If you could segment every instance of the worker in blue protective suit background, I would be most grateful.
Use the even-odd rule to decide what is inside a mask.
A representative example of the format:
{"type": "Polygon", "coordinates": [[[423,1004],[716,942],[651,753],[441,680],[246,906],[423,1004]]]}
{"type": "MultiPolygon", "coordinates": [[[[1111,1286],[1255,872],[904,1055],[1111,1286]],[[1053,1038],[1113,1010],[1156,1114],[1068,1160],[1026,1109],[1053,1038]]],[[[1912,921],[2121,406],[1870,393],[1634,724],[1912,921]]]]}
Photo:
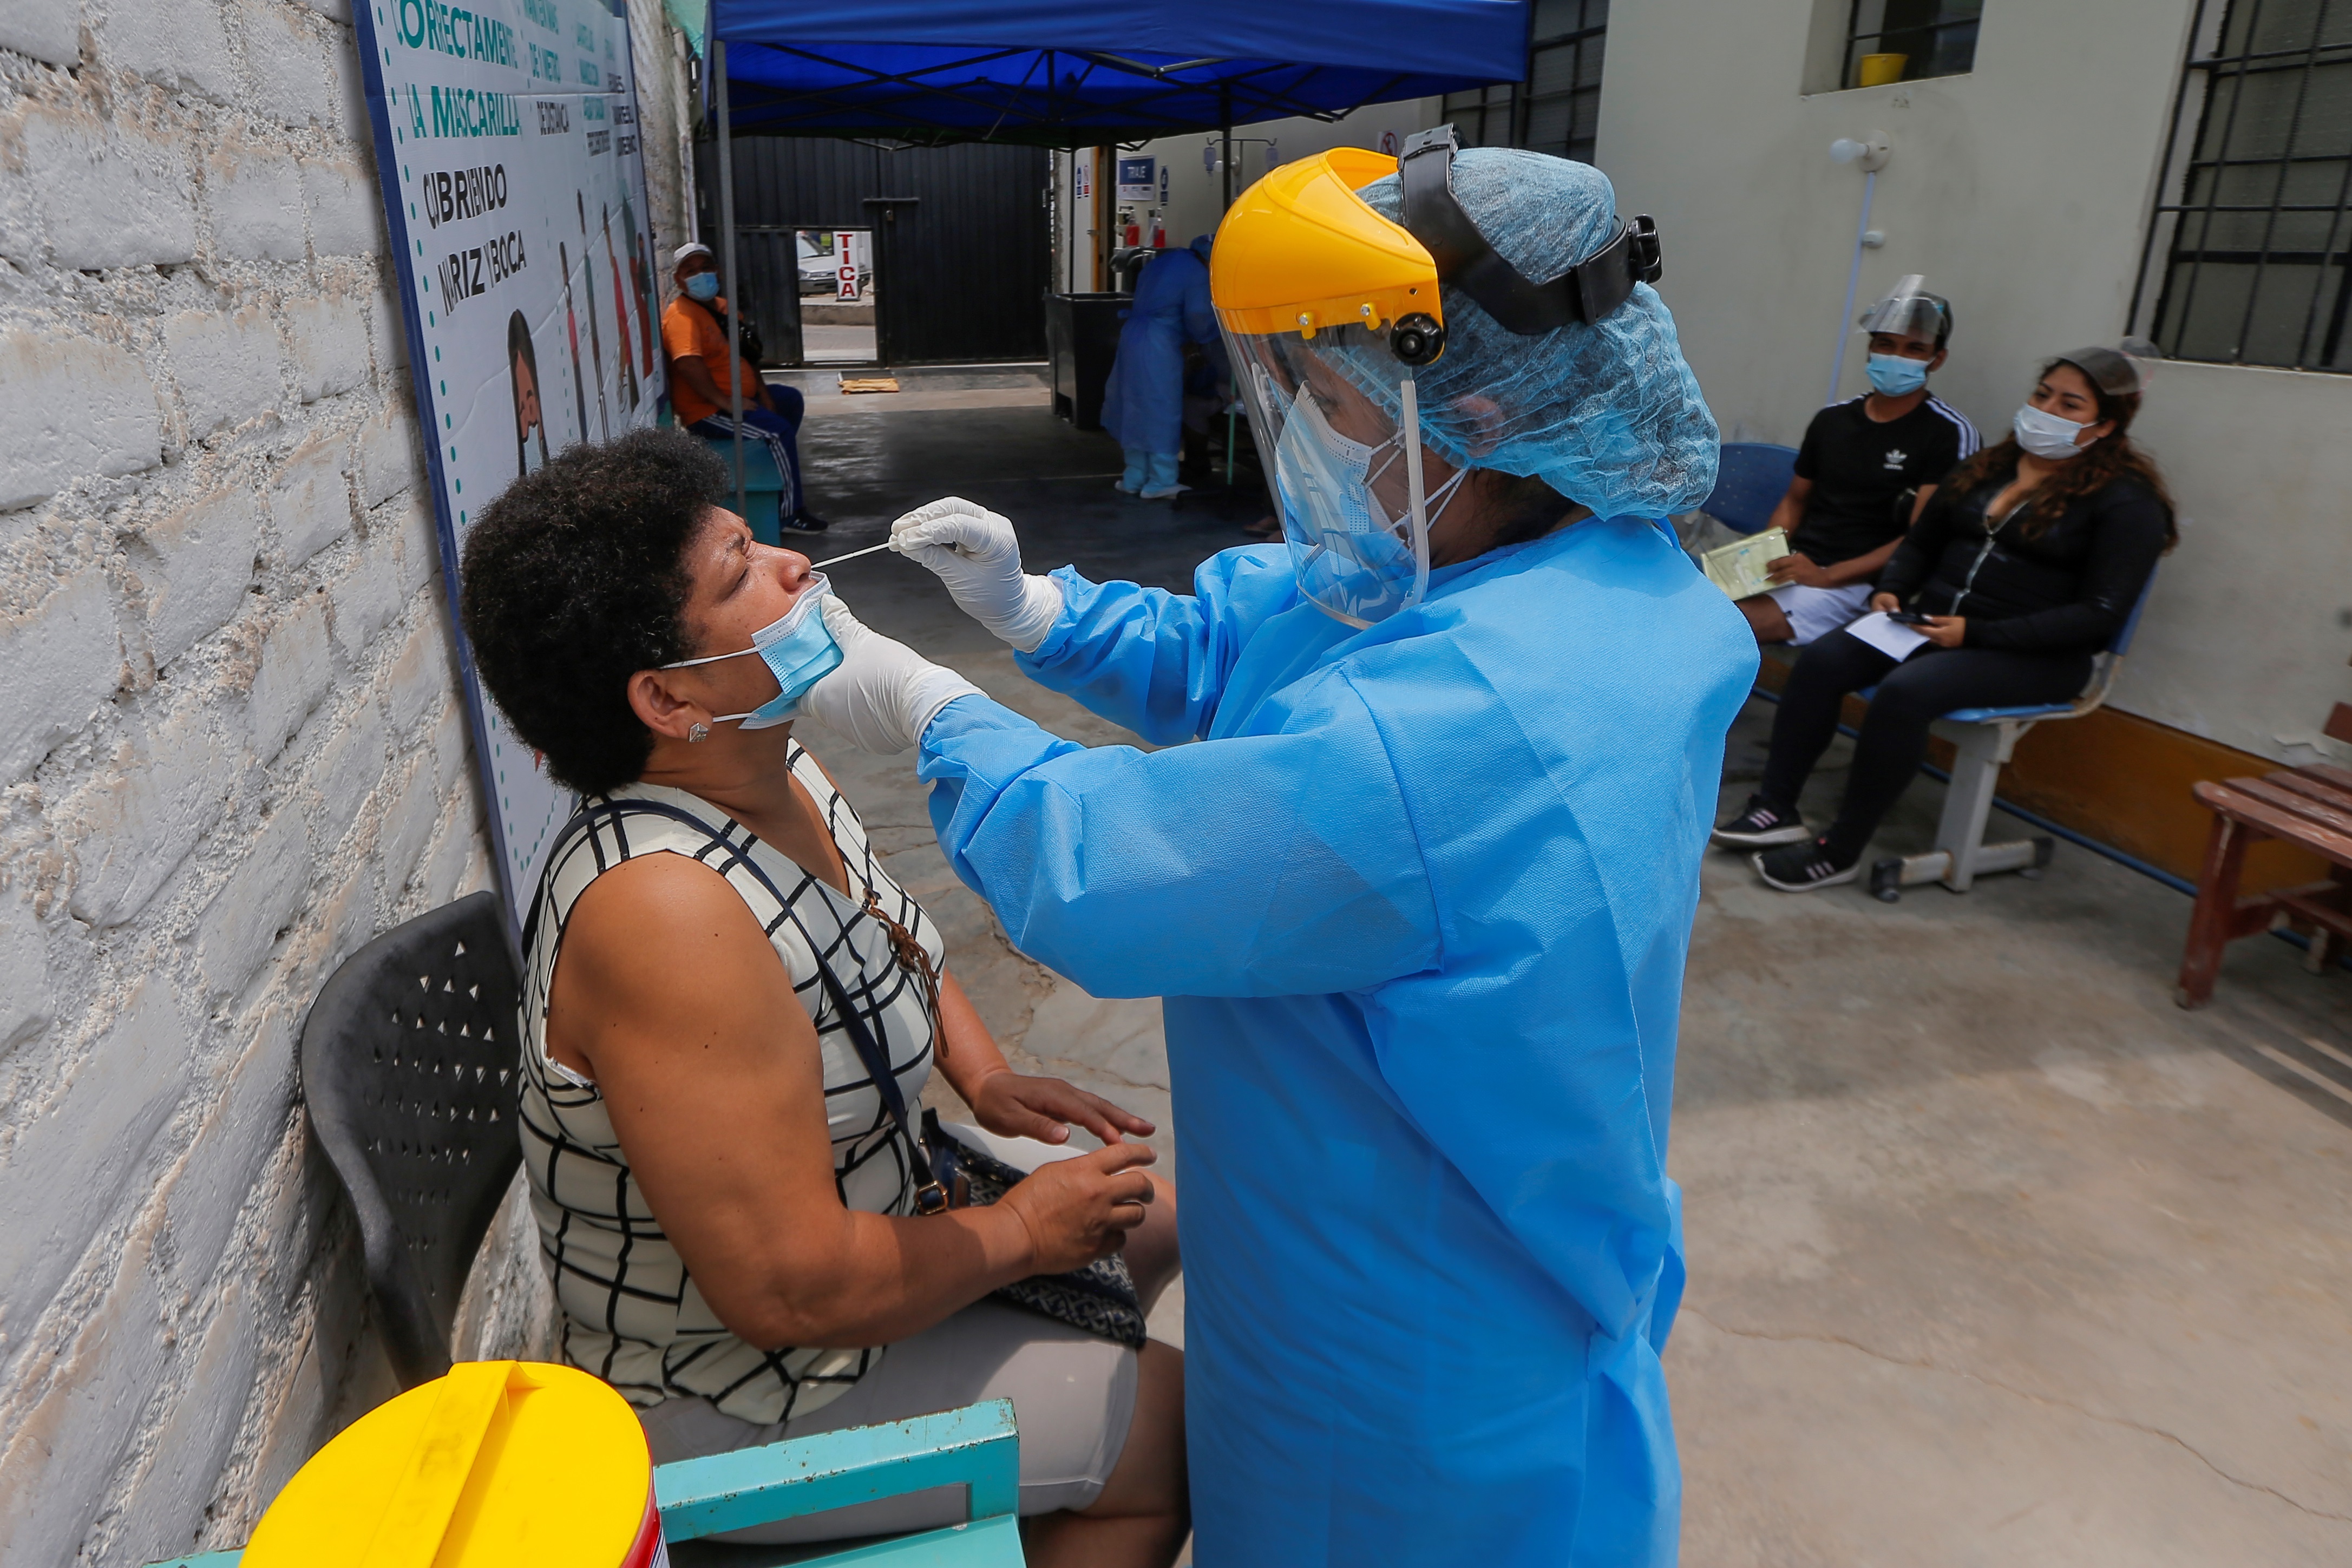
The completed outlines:
{"type": "Polygon", "coordinates": [[[1206,265],[1211,253],[1211,236],[1202,235],[1187,249],[1162,251],[1142,268],[1125,319],[1102,405],[1103,426],[1125,449],[1126,467],[1116,486],[1151,500],[1176,496],[1181,446],[1186,344],[1214,345],[1217,336],[1206,265]]]}
{"type": "Polygon", "coordinates": [[[893,538],[1013,648],[1027,674],[1167,748],[1087,747],[1057,738],[828,604],[844,665],[809,692],[803,709],[871,750],[917,745],[941,847],[1023,951],[1102,997],[1162,996],[1183,1185],[1188,1437],[1198,1560],[1205,1564],[1433,1563],[1596,1568],[1674,1562],[1681,1485],[1659,1354],[1682,1291],[1679,1197],[1664,1165],[1680,987],[1725,733],[1758,659],[1740,617],[1650,518],[1694,505],[1712,488],[1717,434],[1657,295],[1654,230],[1618,222],[1607,180],[1588,167],[1522,152],[1454,152],[1450,129],[1411,141],[1402,164],[1345,150],[1276,171],[1238,202],[1218,238],[1215,300],[1261,450],[1271,455],[1286,543],[1222,552],[1196,570],[1193,594],[1024,572],[1011,523],[952,497],[901,518],[893,538]]]}

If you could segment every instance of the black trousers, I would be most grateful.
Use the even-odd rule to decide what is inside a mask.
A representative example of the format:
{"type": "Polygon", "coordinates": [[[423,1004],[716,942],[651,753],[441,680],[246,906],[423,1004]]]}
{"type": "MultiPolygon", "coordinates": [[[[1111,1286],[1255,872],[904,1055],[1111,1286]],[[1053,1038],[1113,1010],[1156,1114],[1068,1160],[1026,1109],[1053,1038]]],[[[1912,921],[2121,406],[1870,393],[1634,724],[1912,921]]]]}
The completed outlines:
{"type": "Polygon", "coordinates": [[[1875,684],[1838,816],[1825,836],[1830,853],[1843,864],[1859,857],[1876,827],[1907,787],[1925,758],[1932,720],[1960,708],[2068,702],[2080,694],[2091,673],[2089,653],[2039,653],[1924,645],[1901,663],[1840,630],[1804,648],[1785,687],[1770,736],[1769,758],[1758,791],[1768,803],[1792,813],[1809,774],[1836,734],[1843,696],[1875,684]]]}

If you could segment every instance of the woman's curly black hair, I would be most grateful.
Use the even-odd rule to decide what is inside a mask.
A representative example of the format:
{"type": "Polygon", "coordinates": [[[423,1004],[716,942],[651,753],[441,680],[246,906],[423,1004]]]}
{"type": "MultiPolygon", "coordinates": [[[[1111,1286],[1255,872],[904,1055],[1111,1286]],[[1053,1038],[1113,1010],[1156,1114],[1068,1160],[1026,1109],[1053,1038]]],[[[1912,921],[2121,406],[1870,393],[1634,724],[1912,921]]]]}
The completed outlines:
{"type": "Polygon", "coordinates": [[[640,778],[654,739],[627,703],[626,685],[632,674],[690,656],[681,616],[690,586],[682,558],[713,507],[723,506],[728,488],[724,466],[701,441],[682,433],[645,429],[604,444],[573,446],[513,484],[481,511],[466,539],[461,564],[461,619],[480,677],[521,739],[541,751],[556,779],[588,795],[605,792],[640,778]]]}

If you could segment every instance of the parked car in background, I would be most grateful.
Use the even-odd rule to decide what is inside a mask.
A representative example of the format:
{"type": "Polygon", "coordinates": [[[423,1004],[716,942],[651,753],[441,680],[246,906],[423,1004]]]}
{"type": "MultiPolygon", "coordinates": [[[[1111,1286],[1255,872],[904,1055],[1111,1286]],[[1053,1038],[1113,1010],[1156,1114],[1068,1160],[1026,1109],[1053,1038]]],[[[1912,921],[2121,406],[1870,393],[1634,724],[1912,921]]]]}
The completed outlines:
{"type": "MultiPolygon", "coordinates": [[[[797,232],[799,293],[804,297],[816,295],[834,296],[837,291],[837,246],[853,241],[854,235],[806,230],[797,232]]],[[[859,256],[858,290],[861,299],[872,287],[872,269],[869,259],[859,256]]]]}

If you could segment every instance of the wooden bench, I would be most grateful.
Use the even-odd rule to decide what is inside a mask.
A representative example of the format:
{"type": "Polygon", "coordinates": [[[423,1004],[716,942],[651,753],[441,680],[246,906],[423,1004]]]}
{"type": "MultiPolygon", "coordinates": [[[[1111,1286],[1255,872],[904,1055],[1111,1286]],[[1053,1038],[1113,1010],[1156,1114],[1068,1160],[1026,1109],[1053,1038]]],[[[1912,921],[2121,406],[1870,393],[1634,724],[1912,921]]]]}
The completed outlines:
{"type": "Polygon", "coordinates": [[[2221,782],[2200,781],[2192,786],[2195,797],[2215,813],[2178,981],[2176,999],[2181,1008],[2197,1008],[2209,1002],[2228,943],[2284,925],[2311,927],[2306,968],[2323,974],[2352,938],[2352,770],[2319,764],[2221,782]],[[2332,862],[2331,876],[2326,881],[2242,896],[2238,890],[2247,847],[2263,839],[2277,839],[2310,851],[2332,862]]]}

